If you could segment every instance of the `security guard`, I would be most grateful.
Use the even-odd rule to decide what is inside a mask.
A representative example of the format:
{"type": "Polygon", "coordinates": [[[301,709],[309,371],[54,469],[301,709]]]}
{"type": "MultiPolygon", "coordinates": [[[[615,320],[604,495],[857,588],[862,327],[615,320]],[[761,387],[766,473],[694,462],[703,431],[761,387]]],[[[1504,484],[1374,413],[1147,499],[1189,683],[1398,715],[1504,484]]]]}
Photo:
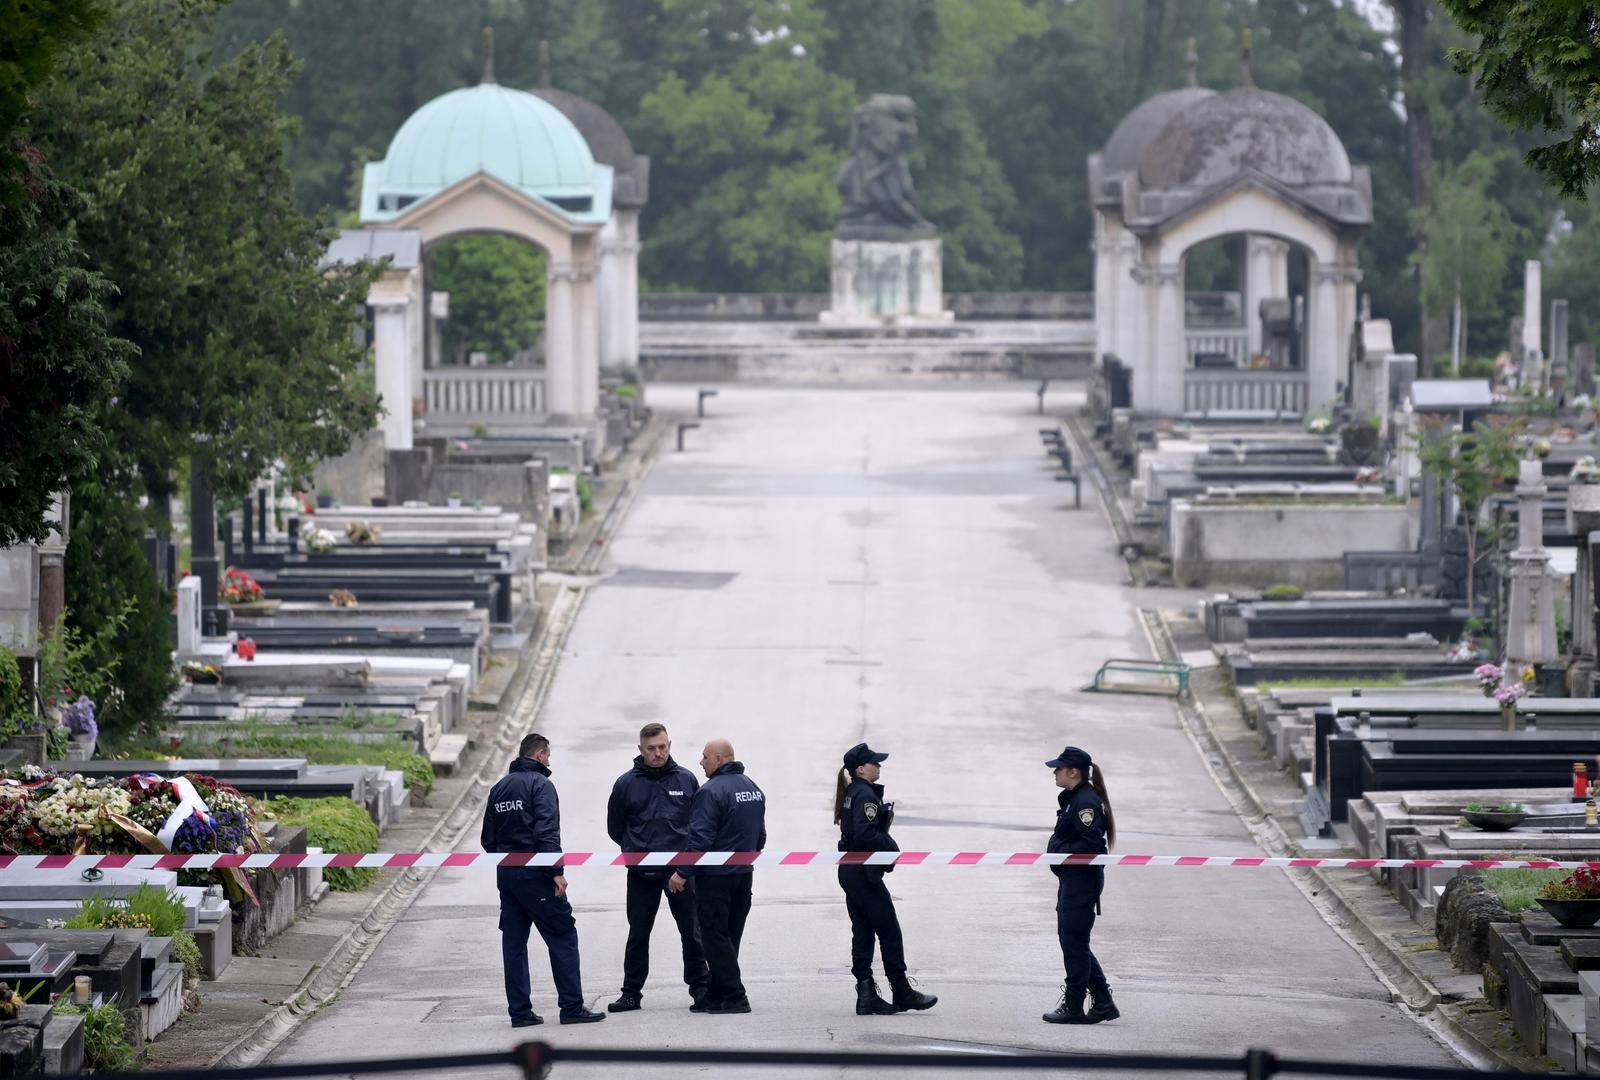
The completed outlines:
{"type": "MultiPolygon", "coordinates": [[[[695,776],[671,757],[671,742],[664,724],[648,723],[640,730],[639,751],[631,770],[616,780],[608,805],[608,834],[621,850],[628,852],[682,851],[686,842],[692,800],[700,785],[695,776]]],[[[684,979],[693,1002],[691,1011],[705,1011],[708,971],[696,923],[696,895],[692,884],[680,892],[666,891],[670,870],[664,867],[630,866],[627,871],[626,911],[629,930],[624,954],[622,994],[606,1008],[611,1013],[639,1010],[648,973],[650,938],[664,892],[681,939],[684,979]]]]}
{"type": "MultiPolygon", "coordinates": [[[[1116,1019],[1120,1015],[1103,972],[1089,945],[1104,883],[1103,866],[1051,866],[1058,879],[1057,926],[1065,967],[1065,981],[1060,1005],[1042,1018],[1049,1023],[1092,1024],[1116,1019]],[[1089,1011],[1083,1010],[1086,993],[1093,999],[1089,1011]]],[[[1047,850],[1051,853],[1105,854],[1115,839],[1115,823],[1101,770],[1084,750],[1067,745],[1058,757],[1044,763],[1055,770],[1056,785],[1063,789],[1058,797],[1059,810],[1047,850]]]]}
{"type": "MultiPolygon", "coordinates": [[[[680,867],[668,881],[669,892],[684,892],[692,876],[697,896],[697,920],[710,978],[703,1011],[719,1014],[749,1013],[751,1008],[741,976],[738,956],[752,900],[753,866],[748,863],[680,867]]],[[[705,744],[700,764],[707,779],[693,799],[685,852],[746,852],[763,850],[766,840],[764,792],[746,774],[729,741],[720,738],[705,744]]]]}
{"type": "MultiPolygon", "coordinates": [[[[851,969],[856,981],[856,1015],[887,1015],[909,1010],[925,1010],[936,1004],[937,998],[914,989],[907,978],[902,935],[892,899],[884,883],[884,875],[895,867],[840,864],[837,877],[844,892],[852,929],[851,969]],[[875,936],[882,955],[884,970],[892,990],[893,1002],[883,1000],[872,975],[872,960],[875,936]]],[[[872,751],[866,743],[859,743],[845,753],[836,791],[834,819],[840,828],[839,852],[899,851],[898,844],[889,834],[893,818],[893,803],[883,802],[883,786],[879,783],[881,764],[890,755],[872,751]]]]}
{"type": "MultiPolygon", "coordinates": [[[[562,1025],[603,1021],[606,1014],[587,1010],[582,999],[578,939],[572,908],[566,898],[567,882],[559,867],[499,866],[497,871],[505,987],[512,1027],[534,1026],[544,1022],[532,1009],[527,945],[530,928],[537,928],[549,952],[553,979],[556,985],[562,1025]]],[[[489,794],[482,825],[481,845],[486,852],[511,853],[561,852],[559,807],[556,790],[550,780],[550,742],[537,733],[524,737],[507,776],[496,783],[489,794]]]]}

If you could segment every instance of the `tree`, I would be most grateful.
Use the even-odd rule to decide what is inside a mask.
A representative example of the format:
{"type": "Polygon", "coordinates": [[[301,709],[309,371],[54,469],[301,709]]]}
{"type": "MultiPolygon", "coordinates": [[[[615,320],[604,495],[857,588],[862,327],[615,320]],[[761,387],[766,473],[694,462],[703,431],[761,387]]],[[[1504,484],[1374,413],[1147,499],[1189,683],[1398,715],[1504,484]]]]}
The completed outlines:
{"type": "Polygon", "coordinates": [[[1457,71],[1474,76],[1487,108],[1514,132],[1538,132],[1559,137],[1527,151],[1525,162],[1563,196],[1582,200],[1600,175],[1600,45],[1596,41],[1594,4],[1589,0],[1441,0],[1463,30],[1480,37],[1475,46],[1451,49],[1450,58],[1457,71]]]}
{"type": "Polygon", "coordinates": [[[483,351],[494,361],[510,361],[515,354],[534,345],[543,325],[545,305],[545,258],[542,252],[524,241],[501,235],[471,235],[449,241],[431,250],[427,271],[430,288],[450,295],[450,316],[445,328],[444,347],[446,354],[461,364],[470,352],[483,351]]]}
{"type": "Polygon", "coordinates": [[[295,66],[280,38],[218,61],[204,49],[219,0],[110,0],[106,25],[86,46],[65,53],[56,75],[40,92],[32,132],[62,176],[88,194],[89,206],[77,216],[77,231],[90,257],[122,290],[110,309],[113,328],[140,349],[118,408],[105,414],[123,448],[137,459],[154,498],[167,495],[178,464],[202,445],[222,494],[237,493],[279,460],[297,474],[321,458],[336,455],[376,421],[376,402],[358,374],[364,354],[350,332],[376,268],[327,276],[320,264],[331,233],[298,212],[283,159],[293,124],[274,105],[294,78],[295,66]]]}
{"type": "Polygon", "coordinates": [[[1423,248],[1414,256],[1421,269],[1425,307],[1440,311],[1447,305],[1452,309],[1451,375],[1458,374],[1466,344],[1466,312],[1487,301],[1502,282],[1517,232],[1503,206],[1487,196],[1486,188],[1493,174],[1493,164],[1487,156],[1476,152],[1460,165],[1432,180],[1433,206],[1427,210],[1414,210],[1414,225],[1423,239],[1423,248]]]}
{"type": "Polygon", "coordinates": [[[1434,474],[1459,500],[1466,530],[1467,562],[1466,575],[1466,603],[1469,610],[1473,607],[1477,557],[1477,537],[1482,507],[1496,488],[1518,474],[1518,439],[1522,430],[1520,424],[1489,425],[1478,421],[1470,432],[1455,430],[1446,431],[1437,423],[1424,428],[1419,441],[1419,459],[1423,468],[1434,474]]]}
{"type": "Polygon", "coordinates": [[[86,0],[67,0],[55,5],[6,5],[0,12],[0,548],[46,537],[45,517],[55,493],[94,469],[104,441],[94,417],[111,398],[125,374],[129,345],[108,332],[105,305],[113,290],[109,282],[89,267],[71,229],[72,218],[84,208],[78,193],[54,177],[40,152],[20,137],[33,90],[47,75],[60,50],[93,27],[97,12],[86,0]]]}

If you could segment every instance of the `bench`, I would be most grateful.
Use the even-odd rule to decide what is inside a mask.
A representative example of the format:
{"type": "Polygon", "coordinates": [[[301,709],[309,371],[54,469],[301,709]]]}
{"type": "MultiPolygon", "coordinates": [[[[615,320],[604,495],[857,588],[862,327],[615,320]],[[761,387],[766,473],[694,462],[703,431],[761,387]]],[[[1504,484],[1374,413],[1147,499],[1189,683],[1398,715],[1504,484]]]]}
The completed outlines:
{"type": "Polygon", "coordinates": [[[1191,668],[1188,663],[1122,658],[1114,658],[1103,663],[1097,671],[1091,684],[1082,688],[1082,692],[1170,694],[1174,696],[1181,696],[1187,691],[1191,668]],[[1150,674],[1176,680],[1175,689],[1169,684],[1107,684],[1106,676],[1113,673],[1150,674]]]}

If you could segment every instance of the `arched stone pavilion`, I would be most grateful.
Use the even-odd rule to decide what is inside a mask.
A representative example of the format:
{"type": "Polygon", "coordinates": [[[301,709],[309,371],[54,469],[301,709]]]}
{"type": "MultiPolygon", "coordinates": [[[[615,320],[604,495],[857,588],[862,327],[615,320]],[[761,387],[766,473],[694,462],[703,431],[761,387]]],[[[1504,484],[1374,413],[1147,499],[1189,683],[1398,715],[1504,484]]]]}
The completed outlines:
{"type": "MultiPolygon", "coordinates": [[[[491,46],[486,42],[484,76],[478,85],[451,91],[423,105],[399,127],[383,159],[365,166],[359,219],[369,230],[414,232],[424,251],[449,238],[478,233],[501,233],[535,244],[546,256],[547,278],[543,368],[443,366],[427,354],[422,300],[416,288],[373,287],[378,386],[387,402],[422,398],[424,423],[432,434],[461,435],[479,423],[498,433],[517,433],[551,422],[593,423],[598,405],[601,364],[627,369],[637,365],[637,218],[647,187],[648,159],[636,155],[619,125],[592,102],[546,88],[535,94],[502,86],[494,81],[491,46]],[[602,144],[599,156],[591,147],[591,136],[602,144]],[[601,156],[627,166],[620,171],[601,156]]],[[[387,449],[410,448],[410,424],[391,421],[384,426],[387,449]]]]}
{"type": "Polygon", "coordinates": [[[1370,175],[1363,166],[1352,166],[1341,142],[1327,122],[1303,104],[1250,83],[1222,93],[1195,85],[1192,55],[1190,85],[1144,101],[1121,121],[1102,151],[1087,160],[1094,223],[1096,349],[1115,356],[1131,370],[1134,411],[1167,416],[1255,409],[1302,413],[1330,406],[1337,400],[1357,316],[1358,238],[1372,219],[1370,175]],[[1199,294],[1185,289],[1185,263],[1195,248],[1234,237],[1238,291],[1199,294]]]}

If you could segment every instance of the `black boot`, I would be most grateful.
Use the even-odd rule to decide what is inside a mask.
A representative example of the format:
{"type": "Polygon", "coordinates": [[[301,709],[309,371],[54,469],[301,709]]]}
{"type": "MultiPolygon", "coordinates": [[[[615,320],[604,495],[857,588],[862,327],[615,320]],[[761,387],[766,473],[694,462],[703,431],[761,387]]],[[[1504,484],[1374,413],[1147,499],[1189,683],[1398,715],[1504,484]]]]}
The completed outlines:
{"type": "Polygon", "coordinates": [[[881,997],[875,982],[871,977],[856,979],[857,1000],[855,1010],[857,1015],[889,1015],[898,1012],[895,1006],[881,997]]]}
{"type": "Polygon", "coordinates": [[[1099,1023],[1117,1019],[1121,1014],[1113,1000],[1108,986],[1097,990],[1091,988],[1090,994],[1091,1000],[1091,1005],[1086,1015],[1086,1023],[1099,1023]]]}
{"type": "Polygon", "coordinates": [[[1056,1009],[1043,1015],[1043,1020],[1048,1023],[1065,1024],[1083,1024],[1088,1022],[1083,1006],[1086,993],[1083,989],[1074,990],[1063,987],[1062,998],[1056,1009]]]}
{"type": "Polygon", "coordinates": [[[937,1003],[938,997],[922,993],[914,988],[905,974],[901,974],[888,976],[892,990],[893,1006],[896,1011],[919,1011],[929,1009],[937,1003]]]}

